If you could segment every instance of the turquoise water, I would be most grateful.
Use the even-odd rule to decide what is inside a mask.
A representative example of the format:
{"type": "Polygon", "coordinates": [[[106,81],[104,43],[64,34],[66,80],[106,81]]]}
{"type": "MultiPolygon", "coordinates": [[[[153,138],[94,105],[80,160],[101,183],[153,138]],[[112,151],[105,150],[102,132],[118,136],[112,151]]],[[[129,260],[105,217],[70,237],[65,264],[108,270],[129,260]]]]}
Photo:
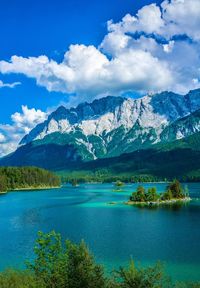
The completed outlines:
{"type": "MultiPolygon", "coordinates": [[[[113,192],[113,184],[84,184],[75,188],[68,186],[57,189],[39,191],[13,192],[0,196],[0,270],[10,266],[23,267],[23,261],[34,256],[32,250],[38,229],[46,232],[54,229],[64,237],[76,242],[82,239],[86,241],[98,261],[102,262],[109,268],[117,267],[126,264],[132,256],[137,264],[148,265],[160,260],[166,264],[167,270],[174,279],[181,280],[200,280],[200,199],[200,184],[194,183],[188,185],[193,202],[182,207],[161,207],[153,209],[141,208],[123,205],[122,202],[127,200],[130,193],[135,190],[136,185],[127,185],[123,188],[124,192],[113,192]],[[112,201],[117,202],[117,205],[108,205],[112,201]]],[[[155,184],[160,192],[165,188],[165,184],[155,184]]],[[[143,184],[147,187],[153,184],[143,184]]]]}

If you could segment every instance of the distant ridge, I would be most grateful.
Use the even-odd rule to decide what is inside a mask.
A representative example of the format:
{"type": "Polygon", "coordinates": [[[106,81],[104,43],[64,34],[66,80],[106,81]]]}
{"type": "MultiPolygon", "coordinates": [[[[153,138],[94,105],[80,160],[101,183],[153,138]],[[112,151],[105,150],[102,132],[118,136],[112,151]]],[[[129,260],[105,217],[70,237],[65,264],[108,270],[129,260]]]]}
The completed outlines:
{"type": "Polygon", "coordinates": [[[80,104],[75,108],[67,109],[61,105],[57,110],[50,114],[47,120],[37,126],[27,135],[21,140],[20,145],[16,151],[0,160],[0,165],[34,165],[46,168],[57,170],[62,167],[69,169],[82,163],[98,159],[105,158],[117,157],[125,153],[131,153],[138,150],[145,151],[144,149],[153,150],[158,149],[159,145],[163,147],[171,146],[170,150],[177,145],[176,140],[185,139],[200,131],[200,89],[191,91],[184,96],[169,92],[163,92],[159,94],[145,96],[139,99],[128,99],[121,97],[110,96],[95,100],[91,103],[84,103],[80,104]]]}

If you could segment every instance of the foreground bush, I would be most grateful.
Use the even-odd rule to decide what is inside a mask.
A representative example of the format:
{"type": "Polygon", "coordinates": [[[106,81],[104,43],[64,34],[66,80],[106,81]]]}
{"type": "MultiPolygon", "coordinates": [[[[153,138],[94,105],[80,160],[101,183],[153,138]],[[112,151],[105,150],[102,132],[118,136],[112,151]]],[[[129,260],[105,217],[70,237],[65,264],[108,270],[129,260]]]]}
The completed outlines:
{"type": "Polygon", "coordinates": [[[39,236],[35,250],[36,257],[34,262],[28,265],[29,270],[33,273],[38,281],[43,281],[48,288],[52,287],[65,288],[63,287],[84,288],[101,288],[106,287],[106,279],[104,276],[104,271],[102,266],[95,263],[94,259],[83,241],[78,245],[74,244],[67,240],[63,246],[61,240],[61,236],[53,232],[46,234],[39,232],[39,236]]]}
{"type": "Polygon", "coordinates": [[[1,273],[0,274],[0,287],[3,288],[46,288],[47,286],[39,280],[36,280],[36,277],[29,272],[31,271],[19,271],[11,270],[7,270],[1,273]]]}
{"type": "Polygon", "coordinates": [[[105,274],[103,266],[97,264],[83,241],[79,244],[74,244],[69,241],[67,241],[62,245],[60,234],[53,232],[45,234],[41,232],[39,232],[37,241],[34,249],[35,255],[34,261],[27,264],[27,269],[23,271],[8,270],[0,273],[0,288],[200,288],[200,284],[172,284],[170,280],[163,271],[163,267],[159,263],[151,267],[145,268],[136,268],[132,260],[128,268],[122,267],[112,273],[110,277],[105,274]]]}

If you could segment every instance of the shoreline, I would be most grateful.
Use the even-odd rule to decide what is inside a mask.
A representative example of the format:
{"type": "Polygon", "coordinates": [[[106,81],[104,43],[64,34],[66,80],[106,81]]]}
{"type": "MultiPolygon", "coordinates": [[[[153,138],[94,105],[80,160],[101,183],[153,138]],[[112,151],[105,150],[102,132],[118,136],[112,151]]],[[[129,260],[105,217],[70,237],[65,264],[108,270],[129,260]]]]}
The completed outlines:
{"type": "Polygon", "coordinates": [[[60,186],[37,186],[39,187],[34,187],[20,188],[16,188],[12,190],[9,190],[9,192],[23,191],[27,191],[40,190],[44,190],[57,189],[62,187],[60,186]]]}
{"type": "Polygon", "coordinates": [[[3,195],[9,193],[6,191],[2,191],[1,193],[0,191],[0,195],[3,195]]]}
{"type": "Polygon", "coordinates": [[[149,206],[154,206],[165,205],[169,205],[179,203],[186,203],[191,201],[193,199],[189,197],[185,197],[185,198],[167,200],[153,201],[155,202],[151,201],[145,202],[146,201],[141,202],[131,201],[130,200],[126,202],[124,202],[125,205],[140,206],[138,205],[149,206]]]}
{"type": "Polygon", "coordinates": [[[39,187],[35,187],[19,188],[14,188],[16,189],[6,191],[0,192],[0,195],[4,195],[12,192],[23,191],[23,192],[26,191],[32,191],[36,190],[40,191],[41,190],[45,190],[58,189],[62,187],[63,186],[49,186],[43,187],[45,186],[41,186],[39,187]]]}

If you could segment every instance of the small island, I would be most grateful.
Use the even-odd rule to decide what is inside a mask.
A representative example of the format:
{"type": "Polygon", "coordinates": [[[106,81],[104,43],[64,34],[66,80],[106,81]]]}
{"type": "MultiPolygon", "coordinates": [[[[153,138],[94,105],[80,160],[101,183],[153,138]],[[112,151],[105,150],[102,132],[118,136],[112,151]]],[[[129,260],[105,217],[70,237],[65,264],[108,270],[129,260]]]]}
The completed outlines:
{"type": "Polygon", "coordinates": [[[178,180],[174,180],[173,182],[169,184],[166,188],[166,191],[162,193],[157,193],[157,191],[156,187],[152,187],[147,190],[142,186],[138,186],[136,191],[131,194],[129,201],[125,202],[125,204],[129,205],[150,206],[158,205],[162,205],[166,204],[169,205],[181,202],[187,202],[191,200],[187,187],[183,188],[181,184],[178,180]]]}
{"type": "Polygon", "coordinates": [[[123,190],[121,189],[124,185],[124,183],[123,182],[118,180],[118,181],[114,183],[114,188],[115,186],[114,191],[116,192],[120,192],[123,190]]]}
{"type": "Polygon", "coordinates": [[[8,191],[27,190],[36,190],[47,189],[51,188],[60,187],[60,178],[56,175],[49,171],[35,167],[1,167],[0,170],[0,194],[4,194],[8,191]]]}

